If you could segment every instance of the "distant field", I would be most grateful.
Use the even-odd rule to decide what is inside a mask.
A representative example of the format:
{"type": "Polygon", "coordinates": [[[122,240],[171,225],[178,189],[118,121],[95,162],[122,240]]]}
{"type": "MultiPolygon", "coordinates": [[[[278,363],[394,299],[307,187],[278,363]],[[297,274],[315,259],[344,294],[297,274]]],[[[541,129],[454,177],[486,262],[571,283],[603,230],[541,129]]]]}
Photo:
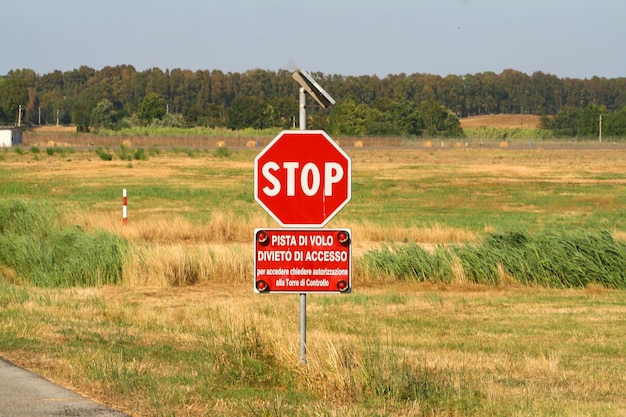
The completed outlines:
{"type": "Polygon", "coordinates": [[[43,126],[37,127],[33,130],[38,133],[59,132],[76,132],[76,126],[73,125],[67,126],[46,125],[48,126],[43,126]]]}
{"type": "MultiPolygon", "coordinates": [[[[536,115],[522,114],[498,114],[494,115],[474,116],[460,119],[462,128],[477,128],[482,127],[505,128],[538,128],[540,121],[540,116],[536,115]]],[[[76,126],[60,126],[50,125],[35,128],[35,132],[40,134],[55,132],[76,132],[76,126]]]]}
{"type": "Polygon", "coordinates": [[[471,128],[487,127],[502,128],[522,128],[527,129],[538,128],[540,121],[540,116],[527,114],[498,114],[494,115],[474,116],[460,119],[462,129],[471,128]]]}

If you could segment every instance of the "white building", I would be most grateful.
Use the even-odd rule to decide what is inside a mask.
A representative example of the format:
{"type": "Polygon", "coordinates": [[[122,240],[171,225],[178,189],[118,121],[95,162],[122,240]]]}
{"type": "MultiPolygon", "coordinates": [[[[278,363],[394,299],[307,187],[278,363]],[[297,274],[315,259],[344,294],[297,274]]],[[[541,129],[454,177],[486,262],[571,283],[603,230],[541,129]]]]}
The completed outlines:
{"type": "Polygon", "coordinates": [[[18,127],[0,127],[0,148],[16,146],[22,144],[22,129],[18,127]]]}

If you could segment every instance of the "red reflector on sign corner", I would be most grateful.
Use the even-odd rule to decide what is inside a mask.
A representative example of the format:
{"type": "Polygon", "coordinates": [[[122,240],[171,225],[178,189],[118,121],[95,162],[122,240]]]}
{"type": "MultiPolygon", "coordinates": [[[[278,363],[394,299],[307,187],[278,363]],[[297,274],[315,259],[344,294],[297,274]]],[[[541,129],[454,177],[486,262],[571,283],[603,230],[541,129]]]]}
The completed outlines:
{"type": "Polygon", "coordinates": [[[269,289],[268,283],[262,280],[260,280],[256,282],[256,287],[259,292],[267,292],[269,289]]]}
{"type": "Polygon", "coordinates": [[[337,233],[337,239],[340,244],[344,246],[348,246],[350,243],[350,234],[346,231],[342,230],[337,233]]]}
{"type": "Polygon", "coordinates": [[[267,232],[260,230],[262,231],[258,231],[256,236],[257,240],[260,245],[265,246],[269,244],[269,236],[267,233],[267,232]]]}
{"type": "Polygon", "coordinates": [[[348,282],[344,280],[341,280],[337,282],[337,288],[339,292],[345,292],[349,290],[349,286],[348,282]]]}

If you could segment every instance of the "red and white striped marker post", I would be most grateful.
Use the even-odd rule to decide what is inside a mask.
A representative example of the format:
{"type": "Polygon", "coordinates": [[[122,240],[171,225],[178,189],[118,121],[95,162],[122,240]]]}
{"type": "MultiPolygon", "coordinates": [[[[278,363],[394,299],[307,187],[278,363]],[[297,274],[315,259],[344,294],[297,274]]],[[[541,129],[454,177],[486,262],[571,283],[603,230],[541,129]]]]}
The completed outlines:
{"type": "Polygon", "coordinates": [[[125,226],[127,223],[127,190],[125,189],[123,189],[123,225],[125,226]]]}

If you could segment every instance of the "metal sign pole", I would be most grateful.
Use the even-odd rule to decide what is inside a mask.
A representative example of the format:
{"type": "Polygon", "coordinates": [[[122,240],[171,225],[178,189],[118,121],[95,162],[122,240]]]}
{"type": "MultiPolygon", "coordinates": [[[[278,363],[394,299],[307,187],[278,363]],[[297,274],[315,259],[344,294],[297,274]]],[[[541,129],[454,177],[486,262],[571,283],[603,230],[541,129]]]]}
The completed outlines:
{"type": "Polygon", "coordinates": [[[299,90],[299,129],[302,130],[306,130],[306,98],[305,91],[303,87],[302,86],[299,90]]]}
{"type": "Polygon", "coordinates": [[[306,346],[306,293],[301,293],[300,296],[300,362],[303,364],[307,364],[307,360],[306,353],[307,355],[306,346]]]}
{"type": "MultiPolygon", "coordinates": [[[[301,293],[300,296],[300,361],[303,365],[307,363],[306,336],[306,293],[301,293]]],[[[299,126],[300,130],[306,130],[306,96],[304,87],[300,87],[299,92],[299,126]]]]}

